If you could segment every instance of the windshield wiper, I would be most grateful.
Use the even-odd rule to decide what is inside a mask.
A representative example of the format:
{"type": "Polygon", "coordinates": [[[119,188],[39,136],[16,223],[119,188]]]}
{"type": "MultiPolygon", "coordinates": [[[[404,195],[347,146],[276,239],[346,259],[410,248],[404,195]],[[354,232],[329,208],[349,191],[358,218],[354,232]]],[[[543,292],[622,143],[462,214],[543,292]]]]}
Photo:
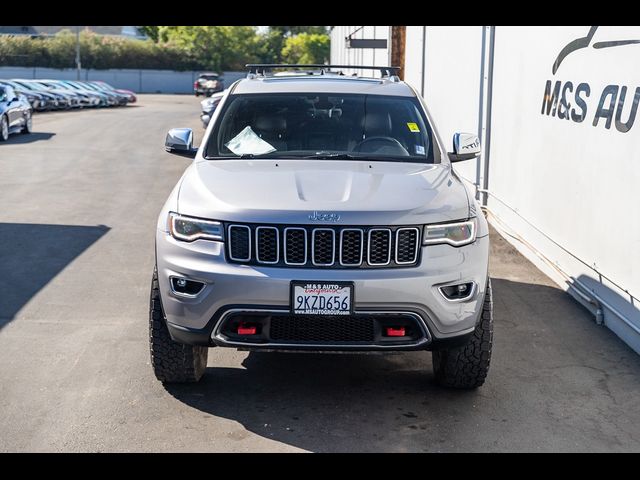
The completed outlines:
{"type": "Polygon", "coordinates": [[[318,152],[314,154],[301,157],[307,159],[330,159],[347,160],[351,160],[361,158],[347,153],[334,153],[318,152]]]}

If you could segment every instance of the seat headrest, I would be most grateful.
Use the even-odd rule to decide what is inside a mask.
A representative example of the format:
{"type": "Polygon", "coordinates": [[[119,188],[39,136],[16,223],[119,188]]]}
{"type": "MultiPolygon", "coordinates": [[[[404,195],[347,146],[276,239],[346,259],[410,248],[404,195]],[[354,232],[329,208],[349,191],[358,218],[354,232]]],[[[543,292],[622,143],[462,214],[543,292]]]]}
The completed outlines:
{"type": "Polygon", "coordinates": [[[287,125],[286,118],[282,116],[274,115],[261,115],[256,118],[254,123],[254,127],[261,132],[282,133],[286,131],[287,125]]]}
{"type": "Polygon", "coordinates": [[[366,114],[363,118],[362,125],[366,137],[379,136],[389,136],[392,129],[391,119],[388,113],[371,112],[366,114]]]}

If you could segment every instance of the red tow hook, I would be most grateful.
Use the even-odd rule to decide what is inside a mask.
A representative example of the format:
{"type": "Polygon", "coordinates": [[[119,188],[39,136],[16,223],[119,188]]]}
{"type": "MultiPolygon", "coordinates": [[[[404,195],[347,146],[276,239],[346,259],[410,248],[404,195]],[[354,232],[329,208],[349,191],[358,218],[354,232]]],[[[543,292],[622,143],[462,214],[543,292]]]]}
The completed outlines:
{"type": "Polygon", "coordinates": [[[240,335],[255,335],[257,331],[256,326],[254,325],[249,325],[242,323],[241,322],[238,326],[237,333],[240,335]]]}
{"type": "Polygon", "coordinates": [[[389,337],[400,337],[405,336],[405,327],[387,327],[386,330],[386,335],[389,337]]]}

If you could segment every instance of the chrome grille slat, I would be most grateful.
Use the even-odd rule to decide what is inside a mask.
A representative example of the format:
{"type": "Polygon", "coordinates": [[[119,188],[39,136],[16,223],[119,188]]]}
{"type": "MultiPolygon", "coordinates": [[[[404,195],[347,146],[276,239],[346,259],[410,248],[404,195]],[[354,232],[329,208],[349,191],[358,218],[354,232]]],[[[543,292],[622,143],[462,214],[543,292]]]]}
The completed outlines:
{"type": "Polygon", "coordinates": [[[341,265],[346,266],[357,266],[361,265],[363,260],[364,240],[364,233],[362,229],[350,228],[343,228],[340,232],[340,243],[339,248],[340,256],[339,260],[341,265]],[[352,240],[348,238],[345,243],[345,233],[353,233],[351,232],[359,234],[359,240],[352,240]],[[355,262],[348,261],[353,256],[351,250],[356,249],[356,244],[359,251],[357,255],[358,260],[355,262]],[[346,256],[347,261],[344,261],[346,256]],[[346,253],[344,251],[348,249],[346,253]]]}
{"type": "Polygon", "coordinates": [[[396,230],[395,243],[395,260],[397,264],[403,265],[415,263],[417,259],[419,239],[419,229],[413,227],[408,228],[400,228],[396,230]]]}
{"type": "Polygon", "coordinates": [[[306,229],[298,227],[288,227],[284,229],[284,260],[286,265],[305,265],[307,262],[307,233],[306,229]],[[300,256],[300,250],[302,250],[302,261],[296,261],[290,257],[299,258],[300,256]],[[303,240],[301,245],[299,241],[301,237],[303,240]],[[302,231],[302,235],[296,234],[302,231]],[[296,236],[298,237],[298,241],[296,241],[296,236]]]}
{"type": "Polygon", "coordinates": [[[413,226],[374,227],[342,226],[280,225],[226,224],[227,234],[227,243],[226,248],[229,260],[238,263],[284,267],[355,269],[411,267],[419,263],[421,243],[421,228],[413,226]]]}
{"type": "Polygon", "coordinates": [[[279,236],[280,236],[278,228],[269,226],[260,226],[255,229],[255,245],[256,259],[259,263],[268,264],[277,264],[279,261],[279,236]],[[272,234],[275,230],[275,236],[272,234]]]}
{"type": "Polygon", "coordinates": [[[370,265],[388,265],[391,260],[391,241],[392,237],[391,230],[387,228],[371,228],[368,233],[368,237],[367,260],[370,265]],[[382,256],[386,254],[386,260],[384,256],[382,256]]]}
{"type": "Polygon", "coordinates": [[[316,228],[312,230],[312,262],[314,266],[332,266],[335,262],[335,232],[333,229],[325,228],[316,228]],[[322,234],[326,232],[330,232],[330,244],[327,236],[322,234]],[[328,258],[329,253],[330,251],[330,261],[322,261],[322,259],[328,258]],[[315,258],[320,256],[320,262],[315,258]]]}
{"type": "Polygon", "coordinates": [[[233,224],[228,226],[228,236],[230,245],[229,252],[229,257],[235,261],[249,261],[251,258],[251,230],[249,226],[233,224]],[[244,251],[246,247],[247,256],[237,255],[244,251]],[[245,247],[244,242],[248,243],[245,247]],[[242,245],[241,245],[237,242],[242,242],[242,245]],[[236,254],[234,256],[234,250],[236,254]]]}

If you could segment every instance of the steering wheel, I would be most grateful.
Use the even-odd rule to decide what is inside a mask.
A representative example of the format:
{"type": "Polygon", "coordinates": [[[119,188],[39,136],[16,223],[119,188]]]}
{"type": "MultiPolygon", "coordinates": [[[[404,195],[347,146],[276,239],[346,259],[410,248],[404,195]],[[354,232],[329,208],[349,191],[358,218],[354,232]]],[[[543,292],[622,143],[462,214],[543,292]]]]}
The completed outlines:
{"type": "Polygon", "coordinates": [[[409,153],[396,138],[381,136],[373,136],[364,139],[354,147],[354,151],[358,152],[373,153],[378,153],[392,155],[409,156],[409,153]]]}

